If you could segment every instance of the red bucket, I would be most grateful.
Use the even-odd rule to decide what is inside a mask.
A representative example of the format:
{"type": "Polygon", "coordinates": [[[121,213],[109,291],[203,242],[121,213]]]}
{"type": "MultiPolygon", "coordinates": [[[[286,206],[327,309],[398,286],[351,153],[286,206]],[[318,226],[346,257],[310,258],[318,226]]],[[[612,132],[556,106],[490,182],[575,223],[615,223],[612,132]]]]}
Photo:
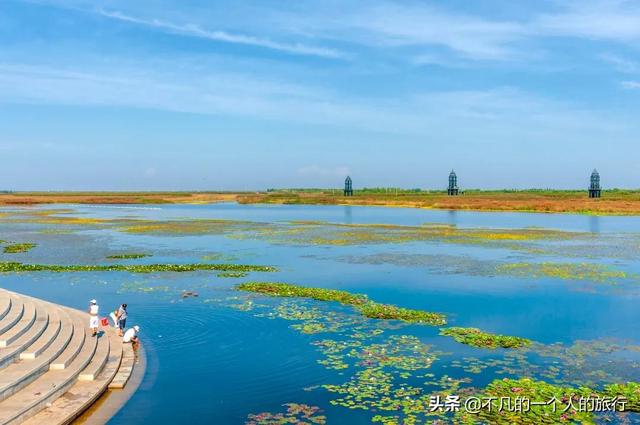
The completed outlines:
{"type": "Polygon", "coordinates": [[[107,318],[101,318],[101,324],[103,327],[107,327],[109,326],[109,322],[107,318]]]}

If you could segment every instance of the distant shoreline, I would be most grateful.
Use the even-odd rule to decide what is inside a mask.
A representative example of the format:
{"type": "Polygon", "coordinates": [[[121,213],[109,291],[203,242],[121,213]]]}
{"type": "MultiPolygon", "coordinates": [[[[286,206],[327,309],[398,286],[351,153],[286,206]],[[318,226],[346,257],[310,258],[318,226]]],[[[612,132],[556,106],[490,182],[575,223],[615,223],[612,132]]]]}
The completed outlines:
{"type": "Polygon", "coordinates": [[[237,202],[241,204],[343,205],[399,207],[450,210],[506,212],[565,213],[595,215],[640,215],[640,190],[617,190],[603,191],[601,199],[589,199],[586,191],[560,190],[483,191],[475,190],[456,196],[447,196],[445,192],[398,190],[373,190],[355,191],[355,196],[345,197],[340,190],[283,190],[263,192],[22,192],[0,193],[0,206],[21,206],[51,204],[198,204],[226,202],[237,202]]]}

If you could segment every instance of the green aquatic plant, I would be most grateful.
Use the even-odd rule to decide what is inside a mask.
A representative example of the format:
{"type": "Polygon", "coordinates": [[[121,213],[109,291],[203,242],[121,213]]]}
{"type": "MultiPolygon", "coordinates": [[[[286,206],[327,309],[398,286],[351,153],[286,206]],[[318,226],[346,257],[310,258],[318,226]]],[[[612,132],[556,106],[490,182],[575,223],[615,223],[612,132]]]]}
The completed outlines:
{"type": "Polygon", "coordinates": [[[410,226],[386,224],[348,224],[312,222],[279,224],[255,229],[254,233],[241,236],[268,240],[274,243],[282,243],[312,245],[335,245],[339,246],[402,243],[420,241],[436,241],[446,243],[500,247],[514,246],[535,241],[554,240],[568,240],[584,236],[580,233],[564,232],[545,229],[526,228],[522,229],[490,229],[478,228],[474,229],[438,224],[427,224],[419,226],[410,226]]]}
{"type": "Polygon", "coordinates": [[[623,382],[631,378],[636,379],[640,378],[635,359],[640,347],[612,339],[600,339],[587,341],[575,341],[571,346],[559,343],[543,344],[532,341],[529,345],[513,350],[497,352],[495,357],[466,357],[461,360],[454,360],[444,367],[461,368],[464,372],[475,374],[488,369],[497,376],[519,377],[526,376],[534,376],[547,382],[558,385],[583,386],[593,388],[597,388],[612,382],[623,382]]]}
{"type": "Polygon", "coordinates": [[[284,425],[288,424],[303,425],[321,425],[326,424],[326,417],[320,414],[321,410],[317,407],[304,404],[292,403],[282,405],[287,408],[285,413],[276,413],[266,412],[249,415],[245,425],[284,425]]]}
{"type": "Polygon", "coordinates": [[[245,291],[259,293],[271,296],[308,298],[323,301],[335,301],[347,305],[361,305],[367,302],[367,296],[359,294],[352,294],[346,291],[321,288],[305,287],[286,283],[268,282],[248,282],[237,285],[237,289],[245,291]]]}
{"type": "Polygon", "coordinates": [[[33,248],[37,246],[35,243],[12,243],[14,244],[7,245],[4,247],[3,252],[8,254],[17,253],[24,253],[29,251],[33,248]]]}
{"type": "Polygon", "coordinates": [[[267,272],[274,272],[278,270],[274,267],[268,266],[229,264],[156,264],[134,265],[113,264],[109,265],[57,265],[35,264],[27,264],[15,262],[0,262],[0,272],[93,272],[120,271],[134,273],[175,272],[216,271],[237,271],[246,272],[250,271],[267,272]]]}
{"type": "Polygon", "coordinates": [[[623,397],[627,402],[625,408],[625,410],[636,412],[640,412],[640,383],[632,382],[628,382],[623,384],[610,384],[605,386],[602,394],[608,397],[623,397]]]}
{"type": "Polygon", "coordinates": [[[476,328],[450,327],[440,329],[440,335],[449,336],[453,337],[456,341],[464,344],[479,348],[485,348],[494,349],[499,347],[504,348],[519,348],[530,345],[531,341],[524,338],[512,336],[498,335],[484,332],[476,328]]]}
{"type": "Polygon", "coordinates": [[[586,263],[558,263],[545,262],[541,263],[516,263],[500,265],[495,269],[499,273],[507,274],[519,277],[530,277],[534,278],[543,277],[548,277],[566,280],[587,280],[602,283],[615,283],[619,280],[625,279],[629,277],[625,272],[614,270],[606,266],[600,264],[586,263]]]}
{"type": "Polygon", "coordinates": [[[445,316],[439,313],[408,309],[386,304],[382,304],[371,301],[363,294],[353,294],[346,291],[321,288],[306,287],[284,283],[268,282],[247,282],[237,286],[238,290],[253,292],[276,297],[293,297],[308,298],[323,301],[333,301],[352,306],[366,317],[377,319],[397,320],[415,323],[423,323],[431,325],[442,325],[446,323],[445,316]]]}
{"type": "MultiPolygon", "coordinates": [[[[385,424],[412,424],[445,423],[467,424],[484,423],[510,424],[519,422],[500,421],[502,417],[489,412],[464,415],[431,410],[431,398],[435,396],[459,395],[462,402],[469,396],[492,397],[483,390],[467,385],[472,382],[468,376],[460,378],[426,373],[436,361],[441,360],[449,354],[435,351],[413,335],[386,335],[380,327],[394,322],[378,321],[350,322],[350,315],[341,308],[329,310],[332,306],[296,298],[290,287],[285,287],[290,296],[275,306],[269,301],[259,306],[241,306],[247,309],[269,309],[275,312],[259,316],[299,321],[292,328],[303,334],[324,334],[334,331],[335,338],[326,338],[311,342],[322,356],[317,363],[347,379],[337,382],[330,382],[307,390],[323,389],[334,395],[331,405],[374,413],[373,422],[385,424]]],[[[610,370],[596,361],[598,355],[605,355],[621,349],[633,350],[633,347],[619,347],[604,341],[586,342],[566,346],[559,344],[545,345],[533,342],[522,346],[519,350],[496,352],[499,358],[465,358],[451,362],[450,367],[461,367],[467,373],[485,373],[506,374],[511,377],[554,375],[553,382],[543,383],[550,388],[567,388],[574,392],[582,388],[602,388],[605,382],[621,382],[610,370]],[[588,385],[580,383],[580,377],[594,368],[599,369],[600,384],[588,385]],[[538,359],[543,358],[541,364],[533,363],[528,354],[538,359]],[[557,373],[565,369],[574,379],[557,373]]],[[[618,395],[628,397],[627,410],[634,404],[632,399],[639,387],[635,384],[604,386],[610,392],[589,390],[591,394],[612,397],[618,395]]],[[[525,424],[572,422],[559,415],[549,417],[542,411],[533,413],[524,420],[525,424]]],[[[522,390],[514,384],[512,393],[503,396],[515,399],[522,390]]],[[[585,423],[590,423],[591,414],[584,414],[585,423]]],[[[279,292],[271,287],[269,293],[279,292]]],[[[576,416],[570,412],[565,418],[576,416]]],[[[567,407],[558,403],[558,409],[567,407]]],[[[404,328],[408,325],[395,322],[404,328]]],[[[315,298],[325,299],[324,295],[315,298]]]]}
{"type": "Polygon", "coordinates": [[[141,258],[150,257],[151,255],[152,254],[140,253],[123,253],[125,254],[120,254],[110,255],[105,258],[110,259],[137,259],[141,258]]]}
{"type": "Polygon", "coordinates": [[[170,236],[190,235],[197,234],[222,234],[258,230],[264,227],[269,227],[269,224],[255,222],[236,220],[212,219],[182,219],[178,220],[131,220],[120,224],[118,228],[122,232],[134,234],[144,234],[170,236]]]}
{"type": "Polygon", "coordinates": [[[469,396],[479,408],[472,411],[460,409],[456,415],[457,423],[464,424],[489,423],[494,424],[524,424],[529,425],[567,423],[595,424],[593,416],[595,406],[607,399],[614,412],[629,411],[638,411],[638,402],[640,395],[638,384],[634,383],[607,385],[603,391],[597,391],[587,387],[572,387],[552,384],[542,381],[528,378],[506,379],[492,381],[483,391],[469,396]],[[476,400],[487,403],[482,407],[475,403],[476,400]]]}
{"type": "Polygon", "coordinates": [[[143,293],[162,292],[168,292],[172,289],[168,286],[164,285],[152,285],[147,282],[125,282],[121,284],[118,293],[135,292],[143,293]]]}
{"type": "Polygon", "coordinates": [[[387,304],[383,304],[372,302],[368,302],[358,307],[358,309],[364,316],[376,319],[399,320],[407,322],[428,324],[436,326],[446,324],[446,320],[444,315],[439,313],[429,312],[421,310],[408,309],[387,304]]]}
{"type": "Polygon", "coordinates": [[[234,255],[225,253],[210,253],[208,254],[204,255],[200,258],[204,261],[209,262],[233,262],[238,260],[238,257],[234,255]]]}
{"type": "Polygon", "coordinates": [[[245,277],[249,274],[247,272],[239,271],[230,271],[226,272],[222,272],[217,274],[217,277],[226,278],[240,278],[245,277]]]}

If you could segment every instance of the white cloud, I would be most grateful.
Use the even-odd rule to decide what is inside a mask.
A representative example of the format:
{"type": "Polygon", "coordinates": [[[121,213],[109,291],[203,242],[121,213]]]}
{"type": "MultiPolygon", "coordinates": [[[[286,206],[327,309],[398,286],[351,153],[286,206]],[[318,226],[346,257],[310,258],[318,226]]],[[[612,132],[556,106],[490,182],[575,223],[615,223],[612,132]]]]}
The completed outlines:
{"type": "Polygon", "coordinates": [[[611,53],[608,53],[600,55],[600,59],[614,66],[616,70],[620,72],[633,74],[636,73],[640,73],[640,63],[633,61],[627,59],[611,53]]]}
{"type": "Polygon", "coordinates": [[[624,88],[629,89],[635,90],[636,89],[640,89],[640,81],[623,81],[621,84],[624,88]]]}
{"type": "Polygon", "coordinates": [[[201,38],[214,41],[255,46],[294,54],[316,56],[337,59],[347,57],[344,54],[334,49],[311,46],[299,43],[290,44],[277,42],[269,39],[239,34],[234,34],[224,31],[213,31],[204,29],[197,25],[192,23],[182,24],[178,24],[156,19],[145,19],[129,16],[117,11],[110,11],[100,10],[99,14],[105,17],[158,29],[176,34],[201,38]]]}
{"type": "Polygon", "coordinates": [[[518,18],[496,18],[486,15],[466,13],[441,6],[445,3],[405,2],[379,0],[365,3],[359,3],[352,7],[340,7],[340,14],[335,13],[335,2],[328,7],[315,9],[305,15],[286,15],[280,28],[294,28],[303,34],[384,49],[402,48],[415,49],[410,54],[413,59],[421,57],[421,53],[416,54],[415,50],[421,49],[423,57],[430,61],[437,49],[447,48],[449,53],[466,59],[499,61],[538,57],[538,49],[545,49],[544,39],[564,37],[591,40],[605,40],[624,43],[628,43],[640,40],[640,8],[637,3],[626,1],[600,1],[590,2],[568,1],[551,3],[556,10],[544,13],[533,8],[518,18]]]}
{"type": "MultiPolygon", "coordinates": [[[[183,64],[170,72],[158,73],[155,68],[168,69],[168,64],[140,64],[125,69],[119,64],[117,69],[103,68],[90,71],[20,65],[0,64],[0,102],[127,107],[275,121],[291,126],[312,124],[325,128],[336,128],[358,132],[365,131],[405,137],[437,137],[443,140],[503,140],[515,137],[520,141],[555,140],[571,134],[575,137],[596,138],[624,132],[634,127],[626,117],[580,108],[573,104],[555,101],[510,88],[472,91],[428,91],[406,96],[372,98],[344,97],[318,86],[288,84],[277,81],[255,79],[255,75],[202,74],[199,70],[187,70],[183,64]]],[[[333,170],[337,174],[344,174],[342,170],[333,170]]],[[[321,172],[310,168],[306,172],[321,172]]]]}
{"type": "Polygon", "coordinates": [[[563,36],[593,39],[603,39],[624,42],[637,41],[640,37],[640,9],[637,2],[624,1],[598,1],[586,2],[578,1],[565,3],[569,6],[560,12],[540,16],[533,21],[532,26],[538,36],[563,36]]]}
{"type": "Polygon", "coordinates": [[[586,2],[575,0],[553,1],[520,8],[521,14],[498,18],[494,15],[474,13],[448,7],[442,2],[375,0],[363,2],[345,0],[317,2],[301,0],[297,2],[282,2],[266,6],[249,2],[234,3],[233,7],[221,7],[214,5],[155,8],[145,2],[111,1],[111,10],[95,10],[92,2],[85,0],[38,0],[52,6],[97,13],[105,17],[151,28],[170,33],[222,42],[255,46],[295,54],[337,59],[350,59],[357,56],[346,50],[357,46],[378,49],[384,53],[393,52],[408,55],[409,60],[430,59],[437,53],[444,63],[451,63],[446,56],[482,61],[529,60],[540,56],[538,49],[550,49],[543,41],[548,38],[565,37],[590,40],[604,40],[629,44],[640,40],[640,2],[620,0],[597,0],[586,2]],[[301,37],[305,39],[322,40],[325,47],[290,41],[301,37]],[[216,28],[233,28],[233,30],[210,30],[209,26],[216,28]],[[336,48],[330,42],[340,42],[340,49],[336,48]]]}
{"type": "Polygon", "coordinates": [[[362,15],[353,17],[350,24],[357,28],[374,35],[377,42],[384,45],[397,46],[410,46],[439,45],[447,47],[467,57],[478,59],[504,59],[517,53],[507,45],[524,35],[524,28],[519,23],[494,21],[479,17],[450,13],[428,6],[403,7],[390,4],[382,4],[376,7],[362,11],[362,15]]]}

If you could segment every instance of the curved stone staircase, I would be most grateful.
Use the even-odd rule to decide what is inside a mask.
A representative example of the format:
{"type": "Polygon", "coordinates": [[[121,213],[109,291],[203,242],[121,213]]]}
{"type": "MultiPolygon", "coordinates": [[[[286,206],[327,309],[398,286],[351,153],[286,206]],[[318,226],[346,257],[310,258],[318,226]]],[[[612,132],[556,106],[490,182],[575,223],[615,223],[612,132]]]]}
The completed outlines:
{"type": "Polygon", "coordinates": [[[83,312],[12,292],[0,289],[0,425],[11,424],[66,424],[71,422],[86,410],[109,388],[123,388],[130,376],[134,365],[134,354],[130,344],[123,344],[114,327],[104,328],[97,338],[91,336],[91,331],[88,327],[88,314],[83,312]]]}

